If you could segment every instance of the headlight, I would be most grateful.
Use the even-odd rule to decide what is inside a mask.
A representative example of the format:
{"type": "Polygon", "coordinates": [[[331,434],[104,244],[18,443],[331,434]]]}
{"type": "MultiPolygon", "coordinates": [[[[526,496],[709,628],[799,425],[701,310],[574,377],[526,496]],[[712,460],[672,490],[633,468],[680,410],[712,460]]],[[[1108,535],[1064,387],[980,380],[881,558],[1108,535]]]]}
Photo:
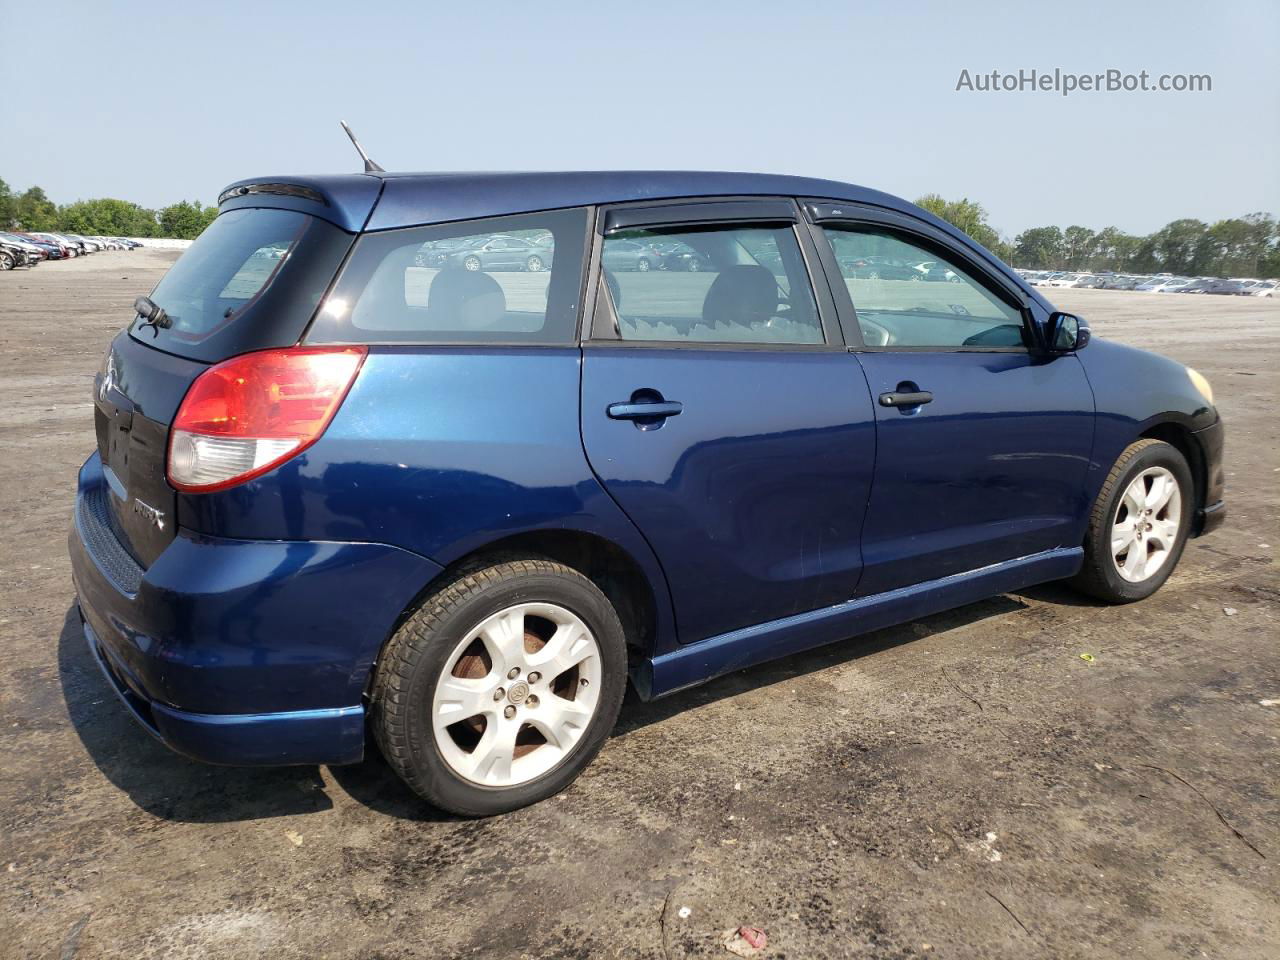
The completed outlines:
{"type": "Polygon", "coordinates": [[[1191,382],[1202,395],[1208,404],[1212,406],[1214,402],[1214,397],[1212,388],[1208,380],[1201,374],[1193,368],[1187,367],[1186,372],[1191,382]]]}

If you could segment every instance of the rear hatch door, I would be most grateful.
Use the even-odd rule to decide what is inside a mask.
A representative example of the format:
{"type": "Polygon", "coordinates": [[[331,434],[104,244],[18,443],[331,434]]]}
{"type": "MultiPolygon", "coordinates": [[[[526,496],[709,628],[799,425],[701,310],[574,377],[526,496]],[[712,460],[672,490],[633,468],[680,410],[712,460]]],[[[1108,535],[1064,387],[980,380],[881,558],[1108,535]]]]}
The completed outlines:
{"type": "Polygon", "coordinates": [[[169,270],[149,296],[167,315],[160,326],[138,317],[114,341],[94,384],[96,439],[107,482],[108,519],[118,539],[145,570],[175,536],[177,498],[165,475],[169,428],[191,383],[212,365],[243,352],[296,345],[351,245],[353,236],[326,221],[295,210],[254,207],[229,210],[218,217],[169,270]]]}

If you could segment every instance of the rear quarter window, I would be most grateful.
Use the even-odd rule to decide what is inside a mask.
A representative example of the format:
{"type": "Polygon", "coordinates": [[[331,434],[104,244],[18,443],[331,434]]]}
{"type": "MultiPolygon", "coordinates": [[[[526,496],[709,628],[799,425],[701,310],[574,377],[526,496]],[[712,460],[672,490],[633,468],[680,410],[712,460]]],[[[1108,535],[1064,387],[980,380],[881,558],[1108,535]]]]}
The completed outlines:
{"type": "Polygon", "coordinates": [[[574,209],[373,233],[360,237],[334,289],[318,313],[306,340],[311,343],[528,343],[561,344],[575,342],[586,233],[586,210],[574,209]]]}

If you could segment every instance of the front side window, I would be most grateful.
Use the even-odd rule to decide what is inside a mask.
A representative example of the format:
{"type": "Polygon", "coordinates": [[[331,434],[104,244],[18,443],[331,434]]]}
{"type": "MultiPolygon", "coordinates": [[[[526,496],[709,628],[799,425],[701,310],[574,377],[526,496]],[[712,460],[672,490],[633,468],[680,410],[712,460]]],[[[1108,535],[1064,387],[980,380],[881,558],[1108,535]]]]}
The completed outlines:
{"type": "Polygon", "coordinates": [[[815,301],[796,238],[791,227],[749,226],[688,229],[623,230],[606,237],[602,252],[603,268],[622,340],[776,344],[819,344],[824,341],[815,301]]]}
{"type": "Polygon", "coordinates": [[[565,343],[574,342],[586,230],[586,211],[574,209],[366,234],[360,238],[334,289],[319,312],[307,338],[311,343],[374,342],[435,343],[565,343]]]}
{"type": "Polygon", "coordinates": [[[890,232],[874,228],[827,228],[823,228],[855,307],[864,345],[871,347],[934,348],[938,349],[1026,347],[1021,311],[994,295],[962,268],[936,254],[890,232]]]}

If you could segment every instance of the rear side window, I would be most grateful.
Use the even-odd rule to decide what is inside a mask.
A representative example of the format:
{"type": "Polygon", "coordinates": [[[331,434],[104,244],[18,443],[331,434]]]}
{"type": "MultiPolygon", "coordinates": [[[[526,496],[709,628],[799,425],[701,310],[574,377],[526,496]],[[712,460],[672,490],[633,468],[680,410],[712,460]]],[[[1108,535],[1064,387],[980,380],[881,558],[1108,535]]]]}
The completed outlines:
{"type": "Polygon", "coordinates": [[[613,302],[619,333],[622,340],[778,344],[820,344],[824,336],[796,237],[791,227],[729,226],[672,231],[625,230],[605,238],[602,254],[603,273],[613,302]]]}
{"type": "Polygon", "coordinates": [[[1021,312],[992,293],[965,270],[949,260],[892,233],[877,229],[824,228],[856,311],[863,343],[872,348],[1007,348],[1024,346],[1024,327],[1021,312]]]}
{"type": "Polygon", "coordinates": [[[136,320],[129,331],[135,339],[185,357],[210,362],[252,350],[296,344],[352,242],[352,237],[332,224],[296,211],[265,208],[244,208],[221,213],[172,266],[149,296],[168,314],[170,325],[162,329],[136,320]]]}
{"type": "Polygon", "coordinates": [[[570,343],[575,341],[586,232],[586,210],[574,209],[367,234],[358,239],[352,256],[306,338],[313,343],[361,343],[384,342],[421,343],[570,343]]]}

